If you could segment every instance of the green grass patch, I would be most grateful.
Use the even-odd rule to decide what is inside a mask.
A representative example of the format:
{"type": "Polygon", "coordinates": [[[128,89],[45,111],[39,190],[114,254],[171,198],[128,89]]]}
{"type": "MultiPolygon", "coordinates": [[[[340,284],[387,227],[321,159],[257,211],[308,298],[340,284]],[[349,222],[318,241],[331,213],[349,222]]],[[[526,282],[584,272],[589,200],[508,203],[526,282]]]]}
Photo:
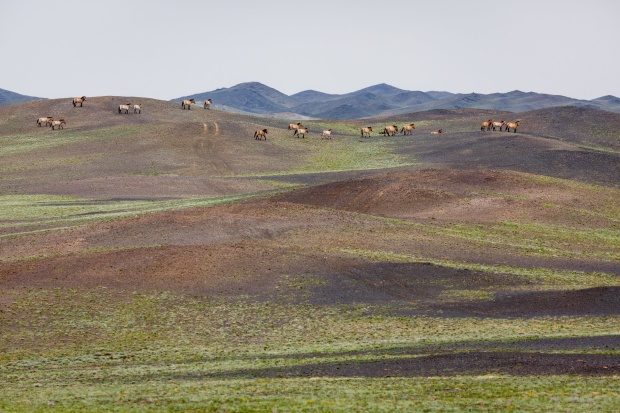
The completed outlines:
{"type": "Polygon", "coordinates": [[[88,131],[70,130],[50,131],[38,134],[28,134],[4,136],[0,136],[0,157],[5,156],[45,150],[70,145],[74,145],[86,141],[106,140],[108,139],[129,136],[137,133],[140,129],[136,127],[130,127],[123,126],[117,127],[105,128],[88,131]]]}
{"type": "Polygon", "coordinates": [[[171,210],[218,205],[228,203],[271,192],[248,193],[228,196],[220,196],[190,199],[142,200],[91,199],[46,195],[6,195],[0,196],[0,231],[4,232],[0,238],[34,232],[38,228],[44,230],[57,229],[82,225],[92,222],[171,210]]]}

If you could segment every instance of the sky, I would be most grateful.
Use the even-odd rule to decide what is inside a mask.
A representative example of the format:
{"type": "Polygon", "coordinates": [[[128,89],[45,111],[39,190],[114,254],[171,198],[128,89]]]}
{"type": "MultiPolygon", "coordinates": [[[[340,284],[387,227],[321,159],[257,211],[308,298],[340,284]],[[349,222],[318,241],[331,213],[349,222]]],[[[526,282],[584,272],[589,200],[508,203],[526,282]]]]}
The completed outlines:
{"type": "Polygon", "coordinates": [[[139,96],[166,100],[257,80],[288,95],[310,89],[339,95],[383,82],[407,90],[490,93],[517,90],[561,95],[587,100],[606,95],[620,96],[620,23],[620,0],[377,0],[181,0],[0,0],[0,88],[23,94],[49,98],[80,96],[139,96]]]}

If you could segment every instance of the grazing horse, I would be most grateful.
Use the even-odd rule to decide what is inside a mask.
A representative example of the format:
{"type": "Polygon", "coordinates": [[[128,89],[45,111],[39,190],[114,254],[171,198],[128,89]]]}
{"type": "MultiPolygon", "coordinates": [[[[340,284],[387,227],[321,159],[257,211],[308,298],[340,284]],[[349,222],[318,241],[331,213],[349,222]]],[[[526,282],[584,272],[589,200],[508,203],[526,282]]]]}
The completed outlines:
{"type": "Polygon", "coordinates": [[[55,127],[57,127],[60,129],[64,129],[63,124],[66,124],[66,122],[64,119],[60,119],[60,120],[50,122],[50,127],[51,125],[52,130],[55,130],[55,127]]]}
{"type": "Polygon", "coordinates": [[[266,134],[267,136],[268,130],[266,129],[262,129],[264,130],[256,130],[254,134],[254,138],[257,140],[262,140],[263,137],[267,140],[266,134]]]}
{"type": "Polygon", "coordinates": [[[331,128],[327,130],[322,131],[321,139],[329,139],[331,140],[332,129],[331,128]]]}
{"type": "Polygon", "coordinates": [[[53,121],[53,117],[49,116],[41,118],[38,118],[36,122],[39,127],[41,127],[44,122],[45,124],[45,126],[49,126],[49,124],[53,121]]]}
{"type": "Polygon", "coordinates": [[[204,109],[210,109],[210,107],[212,103],[212,99],[207,99],[206,101],[205,99],[204,105],[204,109]]]}
{"type": "Polygon", "coordinates": [[[78,104],[79,104],[81,108],[83,105],[83,101],[87,100],[86,99],[85,95],[80,98],[74,98],[72,101],[73,106],[76,107],[77,105],[78,104]]]}
{"type": "Polygon", "coordinates": [[[500,131],[501,131],[505,123],[505,121],[503,120],[500,122],[492,122],[492,128],[494,132],[498,127],[500,131]]]}
{"type": "Polygon", "coordinates": [[[303,126],[301,122],[296,123],[298,124],[289,124],[288,129],[289,130],[296,130],[303,126]]]}
{"type": "Polygon", "coordinates": [[[361,128],[361,133],[362,137],[364,137],[366,133],[370,138],[370,132],[372,132],[372,127],[368,126],[370,127],[365,127],[361,128]]]}
{"type": "Polygon", "coordinates": [[[443,133],[443,129],[439,129],[438,131],[432,131],[431,134],[439,134],[443,133]]]}
{"type": "Polygon", "coordinates": [[[195,99],[191,99],[189,100],[183,100],[181,105],[182,107],[182,109],[186,109],[191,110],[191,105],[194,104],[195,104],[195,99]]]}
{"type": "Polygon", "coordinates": [[[123,112],[123,110],[125,114],[128,114],[131,107],[131,103],[126,103],[128,104],[123,104],[119,105],[118,110],[118,112],[119,114],[123,112]]]}
{"type": "Polygon", "coordinates": [[[520,120],[518,120],[514,122],[505,123],[506,129],[509,133],[511,128],[514,129],[515,134],[520,123],[520,120]]]}
{"type": "Polygon", "coordinates": [[[390,126],[386,126],[384,129],[383,133],[387,136],[395,136],[398,131],[398,126],[396,125],[392,125],[390,126]]]}
{"type": "Polygon", "coordinates": [[[482,122],[481,129],[481,131],[485,130],[489,131],[494,120],[490,119],[486,122],[482,122]]]}
{"type": "Polygon", "coordinates": [[[401,133],[403,133],[403,135],[412,135],[414,128],[415,130],[415,126],[412,122],[412,124],[406,125],[401,129],[401,133]]]}
{"type": "Polygon", "coordinates": [[[141,108],[142,104],[135,104],[134,103],[133,108],[134,113],[139,113],[140,115],[141,111],[141,108]]]}
{"type": "Polygon", "coordinates": [[[299,127],[295,132],[293,136],[297,136],[299,138],[302,134],[303,136],[301,137],[305,138],[305,134],[309,133],[309,131],[307,127],[299,127]]]}

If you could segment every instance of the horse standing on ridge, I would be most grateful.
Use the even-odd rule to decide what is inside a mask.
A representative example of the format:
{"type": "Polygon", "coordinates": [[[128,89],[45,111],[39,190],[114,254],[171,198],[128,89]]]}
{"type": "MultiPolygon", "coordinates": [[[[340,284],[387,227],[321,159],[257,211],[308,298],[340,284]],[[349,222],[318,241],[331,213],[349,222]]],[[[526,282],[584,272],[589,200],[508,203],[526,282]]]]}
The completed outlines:
{"type": "Polygon", "coordinates": [[[191,105],[195,104],[195,99],[190,99],[188,100],[183,100],[181,104],[182,109],[186,109],[191,110],[191,105]]]}
{"type": "Polygon", "coordinates": [[[212,99],[207,99],[206,101],[205,99],[204,105],[204,109],[210,109],[212,103],[212,99]]]}
{"type": "Polygon", "coordinates": [[[361,136],[364,137],[366,133],[370,138],[370,132],[372,132],[372,127],[368,126],[369,127],[365,127],[361,128],[361,136]]]}
{"type": "Polygon", "coordinates": [[[83,105],[83,101],[87,100],[86,99],[85,95],[80,98],[73,98],[72,103],[74,107],[78,106],[76,105],[79,104],[81,108],[83,105]]]}

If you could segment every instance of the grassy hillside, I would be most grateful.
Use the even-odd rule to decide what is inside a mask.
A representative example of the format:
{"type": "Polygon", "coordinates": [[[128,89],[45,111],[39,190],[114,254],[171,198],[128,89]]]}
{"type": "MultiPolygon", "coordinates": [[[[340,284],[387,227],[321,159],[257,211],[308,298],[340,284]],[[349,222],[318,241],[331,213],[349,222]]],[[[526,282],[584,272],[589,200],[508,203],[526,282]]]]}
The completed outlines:
{"type": "Polygon", "coordinates": [[[613,411],[617,405],[620,383],[620,203],[620,178],[614,119],[598,111],[567,108],[518,114],[468,109],[439,110],[363,120],[304,121],[311,133],[305,138],[293,137],[286,120],[233,114],[196,106],[184,112],[179,104],[135,97],[87,98],[83,108],[73,108],[69,99],[32,102],[0,109],[0,393],[1,411],[309,411],[613,411]],[[524,121],[518,133],[480,131],[480,121],[518,115],[524,121]],[[384,125],[416,123],[413,136],[386,137],[377,133],[384,125]],[[68,120],[63,131],[36,126],[35,119],[47,115],[68,120]],[[142,114],[117,114],[118,103],[143,103],[142,114]],[[267,141],[254,140],[254,130],[268,128],[267,141]],[[361,138],[359,128],[370,125],[375,131],[370,138],[361,138]],[[320,140],[320,131],[332,128],[333,140],[320,140]],[[429,134],[443,127],[443,135],[429,134]]]}

